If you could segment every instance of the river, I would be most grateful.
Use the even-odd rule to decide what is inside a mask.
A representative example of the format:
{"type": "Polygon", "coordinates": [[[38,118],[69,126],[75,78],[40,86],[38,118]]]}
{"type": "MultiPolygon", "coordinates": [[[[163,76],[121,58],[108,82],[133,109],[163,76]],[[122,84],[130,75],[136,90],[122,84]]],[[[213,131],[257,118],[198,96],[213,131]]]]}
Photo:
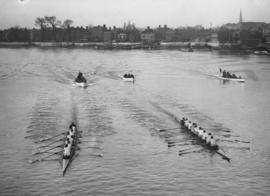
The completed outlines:
{"type": "MultiPolygon", "coordinates": [[[[269,195],[270,185],[270,58],[266,56],[244,55],[236,53],[206,52],[183,52],[175,50],[115,50],[69,49],[57,48],[53,49],[25,48],[14,49],[0,48],[0,55],[0,171],[0,195],[153,195],[269,195]],[[70,122],[75,122],[78,126],[82,136],[77,153],[63,178],[58,154],[45,158],[48,154],[32,155],[33,152],[43,151],[40,146],[48,144],[52,141],[38,142],[42,138],[48,138],[67,131],[70,122]],[[190,135],[181,129],[172,129],[179,127],[174,118],[186,117],[213,133],[219,139],[218,143],[222,148],[222,152],[232,159],[230,163],[217,154],[206,149],[190,135]],[[219,67],[246,78],[246,83],[224,82],[212,76],[219,72],[219,67]],[[79,71],[83,72],[90,85],[84,89],[73,86],[73,81],[79,71]],[[125,82],[120,79],[121,75],[129,72],[135,75],[135,83],[125,82]],[[195,152],[178,156],[178,152],[188,148],[195,152]],[[30,160],[38,160],[44,158],[43,160],[30,164],[30,160]],[[169,143],[168,137],[177,143],[169,143]],[[95,156],[102,153],[103,157],[95,156]]],[[[61,149],[55,148],[49,152],[56,152],[61,149]]],[[[62,145],[60,141],[50,146],[62,145]]]]}

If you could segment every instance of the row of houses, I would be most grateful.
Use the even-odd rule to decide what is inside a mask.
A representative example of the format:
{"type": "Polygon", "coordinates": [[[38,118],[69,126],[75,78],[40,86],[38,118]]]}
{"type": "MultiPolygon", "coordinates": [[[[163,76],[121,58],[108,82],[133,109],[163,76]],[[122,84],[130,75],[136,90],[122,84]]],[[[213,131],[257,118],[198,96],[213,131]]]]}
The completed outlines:
{"type": "Polygon", "coordinates": [[[104,25],[81,27],[58,28],[52,29],[53,28],[31,29],[16,27],[0,31],[0,41],[3,42],[103,42],[107,43],[122,42],[141,42],[148,43],[171,42],[176,42],[180,41],[185,42],[218,42],[222,45],[238,45],[250,47],[254,47],[264,43],[270,43],[270,24],[259,22],[240,22],[238,23],[232,23],[223,25],[219,28],[213,29],[206,29],[201,26],[177,28],[175,29],[170,28],[165,25],[163,26],[160,25],[156,28],[150,28],[149,26],[145,29],[136,28],[134,24],[127,25],[122,28],[118,28],[114,26],[109,28],[104,25]]]}
{"type": "Polygon", "coordinates": [[[196,27],[189,27],[174,29],[167,27],[167,25],[162,26],[160,25],[156,28],[153,29],[148,26],[146,29],[140,29],[135,27],[135,25],[130,25],[130,24],[122,28],[118,28],[114,26],[109,28],[105,25],[82,27],[57,28],[53,29],[48,27],[41,29],[28,29],[17,27],[12,28],[0,31],[0,41],[5,42],[21,41],[30,42],[49,42],[53,41],[58,42],[103,42],[107,43],[118,42],[139,42],[152,43],[164,41],[164,42],[183,41],[192,41],[197,39],[204,40],[211,39],[211,35],[213,32],[213,30],[196,27]]]}
{"type": "Polygon", "coordinates": [[[270,43],[270,24],[265,23],[261,22],[243,22],[239,23],[233,23],[222,25],[218,32],[218,39],[221,44],[232,44],[244,46],[248,47],[252,47],[257,46],[264,43],[270,43]]]}

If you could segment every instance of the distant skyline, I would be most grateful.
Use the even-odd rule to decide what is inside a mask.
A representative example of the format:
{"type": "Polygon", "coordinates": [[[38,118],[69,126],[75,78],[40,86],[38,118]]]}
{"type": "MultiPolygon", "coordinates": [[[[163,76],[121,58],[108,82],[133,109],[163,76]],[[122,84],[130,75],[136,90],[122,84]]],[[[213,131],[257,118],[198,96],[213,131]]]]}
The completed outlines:
{"type": "Polygon", "coordinates": [[[0,0],[0,29],[5,29],[17,25],[22,27],[33,28],[36,17],[55,16],[62,21],[69,19],[73,20],[73,26],[101,25],[105,24],[108,26],[114,26],[122,27],[124,23],[129,21],[139,27],[145,28],[147,26],[156,27],[159,25],[166,25],[173,28],[181,26],[188,26],[203,25],[204,27],[217,26],[228,23],[235,23],[239,21],[240,11],[241,9],[244,22],[248,21],[265,22],[270,23],[270,0],[0,0]]]}

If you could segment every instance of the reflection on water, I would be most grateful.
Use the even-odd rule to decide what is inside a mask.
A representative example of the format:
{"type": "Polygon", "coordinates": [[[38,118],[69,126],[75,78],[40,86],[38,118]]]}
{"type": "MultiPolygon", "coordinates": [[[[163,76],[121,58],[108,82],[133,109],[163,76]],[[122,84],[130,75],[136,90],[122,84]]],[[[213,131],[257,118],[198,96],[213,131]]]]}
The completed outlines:
{"type": "Polygon", "coordinates": [[[0,107],[2,112],[0,116],[0,144],[1,148],[0,181],[1,192],[5,195],[60,195],[64,194],[79,195],[224,195],[266,195],[270,190],[269,149],[270,85],[269,58],[243,54],[228,54],[212,52],[200,52],[186,53],[179,51],[145,51],[141,50],[127,51],[98,51],[86,49],[1,49],[0,70],[0,107]],[[187,117],[215,135],[224,153],[232,159],[230,165],[217,155],[202,147],[195,139],[179,128],[179,123],[173,119],[187,117]],[[80,147],[64,179],[61,174],[60,155],[62,142],[61,137],[53,137],[67,131],[70,122],[75,122],[82,133],[80,147]],[[220,80],[214,77],[219,72],[219,67],[246,78],[246,83],[238,83],[220,80]],[[50,157],[48,161],[41,161],[29,165],[28,160],[44,158],[45,154],[32,155],[32,151],[37,152],[43,145],[49,145],[47,149],[54,148],[52,152],[60,152],[50,157]],[[90,84],[87,89],[77,88],[71,84],[79,71],[83,72],[90,84]],[[136,83],[123,82],[120,77],[125,73],[133,73],[136,77],[136,83]],[[183,152],[187,149],[198,152],[178,156],[178,152],[183,152]],[[40,142],[44,137],[53,139],[40,142]],[[103,158],[96,156],[103,153],[103,158]]]}

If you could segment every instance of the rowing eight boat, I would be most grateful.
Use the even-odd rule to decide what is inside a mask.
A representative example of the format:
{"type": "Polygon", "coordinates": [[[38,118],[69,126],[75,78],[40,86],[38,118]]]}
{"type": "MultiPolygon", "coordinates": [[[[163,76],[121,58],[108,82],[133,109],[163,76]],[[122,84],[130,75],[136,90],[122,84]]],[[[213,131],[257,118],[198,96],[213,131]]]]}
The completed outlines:
{"type": "Polygon", "coordinates": [[[75,127],[74,137],[74,141],[71,145],[70,151],[70,155],[69,157],[65,157],[63,154],[62,164],[62,168],[63,176],[64,176],[67,169],[71,163],[73,158],[74,157],[78,142],[78,132],[77,128],[75,124],[70,125],[75,127]]]}
{"type": "Polygon", "coordinates": [[[181,128],[182,128],[192,135],[194,137],[198,139],[201,143],[204,146],[210,150],[215,152],[219,155],[224,159],[228,161],[229,162],[230,162],[230,158],[225,155],[219,151],[220,147],[217,145],[211,146],[210,144],[206,143],[206,140],[201,139],[198,135],[193,132],[192,131],[192,130],[186,126],[185,127],[185,123],[184,120],[180,120],[180,122],[181,128]]]}

